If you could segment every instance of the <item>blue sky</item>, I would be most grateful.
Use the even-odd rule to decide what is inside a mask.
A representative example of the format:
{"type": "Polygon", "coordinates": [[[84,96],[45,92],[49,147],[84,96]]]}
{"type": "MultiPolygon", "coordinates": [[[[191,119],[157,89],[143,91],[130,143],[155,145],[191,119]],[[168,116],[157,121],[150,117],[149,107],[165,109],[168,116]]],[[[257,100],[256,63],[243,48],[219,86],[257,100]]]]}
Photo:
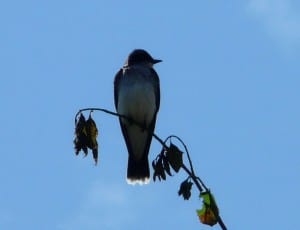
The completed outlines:
{"type": "MultiPolygon", "coordinates": [[[[182,172],[162,183],[152,181],[148,186],[130,186],[126,184],[127,150],[116,118],[97,112],[93,116],[98,126],[100,150],[99,163],[95,168],[91,155],[85,158],[81,155],[76,157],[73,149],[74,115],[81,108],[92,106],[113,109],[113,77],[123,64],[129,52],[136,48],[144,48],[156,58],[164,60],[156,66],[161,82],[161,106],[158,116],[156,132],[162,139],[173,133],[181,137],[189,147],[196,172],[212,190],[218,202],[222,218],[229,229],[299,229],[298,212],[300,187],[299,182],[300,146],[299,71],[300,31],[300,4],[294,0],[254,0],[225,2],[219,1],[164,2],[155,0],[145,3],[137,1],[11,1],[0,2],[0,56],[1,66],[0,103],[2,108],[0,137],[2,154],[0,166],[1,189],[0,194],[0,229],[86,230],[103,229],[219,229],[219,225],[212,228],[200,224],[194,211],[202,206],[194,189],[190,202],[177,197],[178,186],[186,175],[182,172]]],[[[151,147],[150,161],[160,152],[160,145],[154,140],[151,147]]]]}

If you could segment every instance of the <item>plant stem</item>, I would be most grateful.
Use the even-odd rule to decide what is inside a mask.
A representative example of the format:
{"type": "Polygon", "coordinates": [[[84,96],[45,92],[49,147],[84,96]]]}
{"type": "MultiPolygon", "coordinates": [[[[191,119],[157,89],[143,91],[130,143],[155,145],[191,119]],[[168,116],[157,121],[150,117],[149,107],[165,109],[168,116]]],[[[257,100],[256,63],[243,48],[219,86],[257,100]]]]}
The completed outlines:
{"type": "MultiPolygon", "coordinates": [[[[185,144],[179,137],[175,135],[171,135],[164,141],[160,138],[153,132],[152,135],[165,149],[168,149],[168,146],[166,145],[166,141],[171,138],[175,138],[180,141],[184,148],[188,157],[188,159],[191,170],[186,167],[185,164],[182,164],[182,169],[191,177],[194,182],[200,193],[204,192],[209,190],[205,185],[203,181],[198,177],[195,174],[190,156],[187,148],[185,144]]],[[[100,111],[116,116],[120,118],[124,118],[128,120],[136,125],[140,127],[144,130],[146,128],[140,124],[139,123],[124,115],[119,114],[106,109],[99,108],[95,108],[91,107],[92,108],[87,108],[81,109],[76,113],[75,118],[75,126],[76,124],[78,115],[84,111],[92,111],[90,112],[96,111],[100,111]]],[[[216,213],[214,213],[217,218],[217,220],[222,230],[227,230],[226,226],[225,225],[220,216],[216,213]]]]}

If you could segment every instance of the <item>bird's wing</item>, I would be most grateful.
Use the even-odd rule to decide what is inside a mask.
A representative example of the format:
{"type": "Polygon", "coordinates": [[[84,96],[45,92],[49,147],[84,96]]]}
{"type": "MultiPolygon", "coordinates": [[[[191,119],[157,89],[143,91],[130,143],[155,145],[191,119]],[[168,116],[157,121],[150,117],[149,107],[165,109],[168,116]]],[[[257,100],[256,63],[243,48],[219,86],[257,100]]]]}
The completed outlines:
{"type": "Polygon", "coordinates": [[[116,110],[117,110],[118,104],[118,98],[119,86],[119,82],[121,78],[123,75],[123,69],[120,69],[115,76],[114,83],[114,101],[116,110]]]}
{"type": "MultiPolygon", "coordinates": [[[[158,75],[154,69],[152,67],[151,69],[151,75],[152,75],[155,86],[154,88],[156,97],[156,112],[157,113],[159,109],[160,105],[160,83],[158,75]]],[[[156,115],[155,113],[155,117],[154,117],[156,120],[156,115]]]]}

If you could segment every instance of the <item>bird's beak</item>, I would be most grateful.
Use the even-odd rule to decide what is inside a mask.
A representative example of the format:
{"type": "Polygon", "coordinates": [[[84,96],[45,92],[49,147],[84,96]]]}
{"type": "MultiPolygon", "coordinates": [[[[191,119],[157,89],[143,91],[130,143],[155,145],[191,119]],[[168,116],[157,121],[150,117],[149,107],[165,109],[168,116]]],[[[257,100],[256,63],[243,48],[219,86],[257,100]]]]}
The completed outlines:
{"type": "Polygon", "coordinates": [[[155,64],[160,63],[158,62],[162,62],[162,60],[154,59],[152,63],[155,64]]]}

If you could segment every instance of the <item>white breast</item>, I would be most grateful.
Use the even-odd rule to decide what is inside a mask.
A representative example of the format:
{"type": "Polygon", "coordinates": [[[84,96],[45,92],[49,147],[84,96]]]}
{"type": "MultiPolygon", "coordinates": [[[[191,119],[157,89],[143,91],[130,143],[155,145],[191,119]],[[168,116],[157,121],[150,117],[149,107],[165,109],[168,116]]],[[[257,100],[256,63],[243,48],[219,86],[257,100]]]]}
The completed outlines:
{"type": "Polygon", "coordinates": [[[149,82],[143,77],[138,75],[136,76],[131,76],[123,79],[123,81],[119,88],[118,105],[118,113],[125,115],[130,117],[136,121],[143,124],[149,125],[151,122],[155,113],[156,109],[155,95],[153,85],[149,82]]]}

